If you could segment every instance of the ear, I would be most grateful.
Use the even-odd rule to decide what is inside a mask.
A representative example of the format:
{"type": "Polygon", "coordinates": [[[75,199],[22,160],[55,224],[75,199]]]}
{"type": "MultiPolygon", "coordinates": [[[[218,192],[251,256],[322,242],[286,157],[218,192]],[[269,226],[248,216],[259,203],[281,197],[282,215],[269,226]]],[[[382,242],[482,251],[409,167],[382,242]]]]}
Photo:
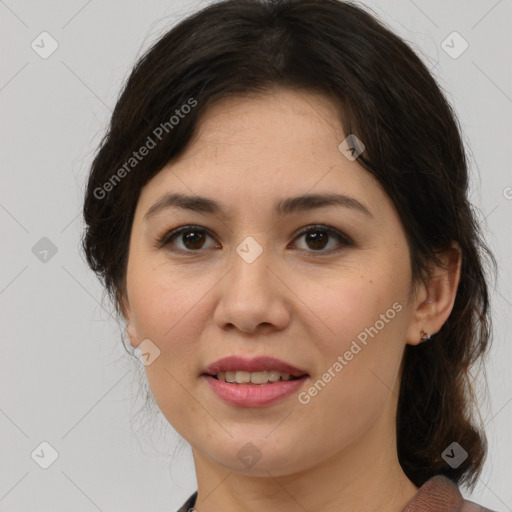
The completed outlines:
{"type": "Polygon", "coordinates": [[[140,342],[135,332],[135,329],[133,323],[127,321],[125,328],[125,331],[130,341],[130,343],[135,349],[140,343],[140,342]]]}
{"type": "Polygon", "coordinates": [[[123,294],[121,301],[121,307],[124,319],[125,319],[125,332],[130,340],[130,344],[135,348],[141,343],[137,336],[132,314],[131,307],[127,299],[126,294],[123,294]]]}
{"type": "Polygon", "coordinates": [[[433,335],[439,331],[450,315],[454,304],[460,278],[462,259],[462,252],[459,245],[453,241],[450,248],[440,254],[439,257],[443,263],[443,268],[434,265],[430,268],[431,276],[425,279],[425,283],[418,286],[413,304],[415,310],[407,332],[407,343],[411,345],[417,345],[422,342],[421,338],[423,330],[429,335],[433,335]]]}

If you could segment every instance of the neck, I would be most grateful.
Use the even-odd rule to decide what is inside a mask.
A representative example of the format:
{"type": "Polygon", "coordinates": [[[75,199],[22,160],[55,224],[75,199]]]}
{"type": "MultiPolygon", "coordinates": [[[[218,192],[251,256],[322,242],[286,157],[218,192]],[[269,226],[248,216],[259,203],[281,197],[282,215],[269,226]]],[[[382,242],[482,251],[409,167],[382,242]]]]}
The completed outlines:
{"type": "Polygon", "coordinates": [[[242,510],[249,512],[265,510],[276,512],[288,512],[295,509],[317,512],[400,512],[419,490],[406,476],[397,459],[395,436],[387,436],[388,441],[383,443],[382,424],[387,418],[382,417],[373,428],[350,446],[342,451],[306,470],[283,476],[276,476],[267,471],[268,476],[250,476],[225,469],[194,451],[198,489],[198,495],[195,508],[198,512],[238,512],[242,510]]]}

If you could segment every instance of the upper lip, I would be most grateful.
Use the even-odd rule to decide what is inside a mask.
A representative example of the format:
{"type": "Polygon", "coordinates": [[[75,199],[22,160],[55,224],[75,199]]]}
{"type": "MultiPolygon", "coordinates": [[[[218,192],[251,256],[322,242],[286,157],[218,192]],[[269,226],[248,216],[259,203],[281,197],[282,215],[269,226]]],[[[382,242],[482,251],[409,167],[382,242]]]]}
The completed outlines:
{"type": "Polygon", "coordinates": [[[205,370],[205,374],[212,375],[216,375],[220,372],[231,371],[245,371],[249,372],[268,371],[273,370],[288,374],[292,376],[299,377],[308,373],[290,364],[275,358],[266,356],[251,358],[247,358],[239,356],[229,356],[220,359],[209,365],[205,370]]]}

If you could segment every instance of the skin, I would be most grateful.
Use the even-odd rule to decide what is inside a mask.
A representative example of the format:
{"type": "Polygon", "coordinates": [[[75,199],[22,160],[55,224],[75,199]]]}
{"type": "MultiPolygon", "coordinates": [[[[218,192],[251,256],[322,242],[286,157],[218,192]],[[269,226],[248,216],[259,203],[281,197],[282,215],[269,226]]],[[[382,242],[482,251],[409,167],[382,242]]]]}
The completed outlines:
{"type": "Polygon", "coordinates": [[[261,511],[362,511],[399,512],[418,491],[397,462],[395,423],[402,357],[406,344],[419,344],[421,330],[437,333],[451,312],[460,276],[460,250],[456,244],[443,256],[449,270],[433,269],[432,279],[414,288],[405,233],[393,203],[372,175],[337,149],[345,135],[329,99],[312,92],[277,89],[260,96],[232,97],[212,105],[202,118],[198,132],[185,153],[161,170],[142,190],[135,213],[130,242],[124,305],[127,332],[134,347],[149,338],[161,353],[145,370],[154,397],[166,419],[192,447],[198,483],[197,510],[202,512],[261,511]],[[271,355],[306,370],[310,376],[301,391],[313,385],[346,352],[357,335],[374,324],[396,301],[403,307],[308,404],[300,404],[296,394],[268,407],[246,408],[225,404],[211,390],[201,375],[207,365],[226,355],[271,355]],[[370,210],[373,219],[351,208],[333,206],[298,212],[280,219],[273,214],[273,205],[278,199],[312,193],[334,192],[353,196],[370,210]],[[164,210],[145,222],[143,215],[167,192],[202,195],[219,201],[228,213],[226,217],[175,208],[164,210]],[[345,245],[330,235],[323,246],[312,243],[297,231],[314,223],[332,227],[351,238],[353,245],[345,245]],[[156,248],[157,237],[189,223],[207,230],[203,243],[192,244],[179,235],[165,248],[156,248]],[[249,235],[262,247],[263,253],[249,265],[235,249],[249,235]],[[262,457],[252,467],[246,467],[236,455],[250,441],[262,457]]]}

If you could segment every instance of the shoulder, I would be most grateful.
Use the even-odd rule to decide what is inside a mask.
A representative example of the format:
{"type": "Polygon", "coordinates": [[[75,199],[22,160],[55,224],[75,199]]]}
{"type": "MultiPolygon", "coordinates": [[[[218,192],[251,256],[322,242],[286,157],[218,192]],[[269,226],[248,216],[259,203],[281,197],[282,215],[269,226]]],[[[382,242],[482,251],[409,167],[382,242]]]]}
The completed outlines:
{"type": "Polygon", "coordinates": [[[456,483],[450,479],[443,475],[436,475],[428,480],[418,489],[417,493],[401,512],[426,512],[434,509],[438,512],[495,512],[471,501],[464,499],[456,483]]]}
{"type": "Polygon", "coordinates": [[[196,492],[192,494],[189,498],[182,506],[177,512],[195,512],[194,508],[197,496],[197,490],[196,492]]]}
{"type": "MultiPolygon", "coordinates": [[[[430,510],[433,505],[440,512],[497,512],[470,501],[463,498],[456,484],[445,476],[437,475],[426,482],[418,489],[418,493],[407,505],[402,512],[421,512],[430,510]]],[[[196,512],[195,505],[197,497],[197,491],[195,491],[177,512],[196,512]]]]}

